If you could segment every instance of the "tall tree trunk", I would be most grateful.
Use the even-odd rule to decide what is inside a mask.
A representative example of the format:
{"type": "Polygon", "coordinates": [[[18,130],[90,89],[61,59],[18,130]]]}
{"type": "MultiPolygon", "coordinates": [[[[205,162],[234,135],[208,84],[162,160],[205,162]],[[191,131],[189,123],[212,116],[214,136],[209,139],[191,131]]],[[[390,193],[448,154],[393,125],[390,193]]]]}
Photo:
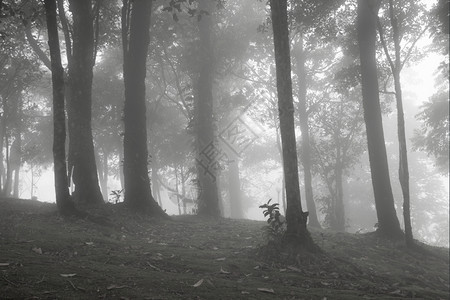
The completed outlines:
{"type": "MultiPolygon", "coordinates": [[[[4,138],[6,134],[6,117],[4,113],[0,115],[0,196],[4,196],[4,174],[5,173],[4,166],[4,156],[3,152],[4,144],[4,138]]],[[[3,110],[5,111],[5,107],[6,101],[4,97],[2,102],[3,106],[3,110]]]]}
{"type": "Polygon", "coordinates": [[[388,165],[382,121],[377,73],[376,52],[376,41],[377,15],[380,4],[380,0],[358,0],[358,11],[357,21],[358,41],[360,53],[361,73],[361,80],[364,114],[368,145],[369,159],[371,170],[372,181],[378,220],[378,232],[389,237],[398,237],[402,235],[394,204],[394,199],[391,186],[388,165]]]}
{"type": "Polygon", "coordinates": [[[304,174],[305,197],[308,211],[309,213],[309,226],[317,228],[321,228],[317,215],[316,206],[314,200],[312,185],[311,164],[310,136],[308,123],[307,102],[306,96],[307,94],[307,90],[305,62],[305,53],[303,47],[303,34],[301,34],[300,39],[295,50],[296,56],[296,71],[298,78],[298,110],[301,134],[301,142],[302,148],[301,161],[303,166],[304,174]]]}
{"type": "Polygon", "coordinates": [[[10,197],[11,188],[12,180],[12,172],[10,160],[10,154],[9,137],[7,133],[5,136],[5,152],[6,158],[5,156],[6,162],[6,176],[4,186],[4,194],[6,197],[10,197]]]}
{"type": "Polygon", "coordinates": [[[285,186],[286,190],[287,205],[286,218],[287,226],[286,237],[288,242],[303,246],[308,249],[312,249],[314,244],[307,228],[307,213],[303,212],[301,204],[299,182],[297,154],[295,132],[291,74],[289,36],[287,18],[287,0],[270,0],[271,14],[273,30],[275,55],[277,84],[278,102],[280,125],[281,140],[283,156],[284,173],[286,182],[285,186]]]}
{"type": "Polygon", "coordinates": [[[123,147],[119,147],[119,161],[118,174],[121,187],[122,190],[124,190],[125,186],[124,173],[123,166],[124,156],[123,151],[123,147]]]}
{"type": "Polygon", "coordinates": [[[108,198],[108,175],[109,171],[108,160],[108,155],[107,150],[103,149],[103,154],[99,159],[99,165],[101,166],[99,169],[100,184],[102,193],[104,197],[104,201],[107,202],[108,198]]]}
{"type": "Polygon", "coordinates": [[[144,211],[155,216],[165,216],[164,212],[154,199],[152,195],[148,171],[148,159],[146,117],[145,88],[146,66],[148,47],[150,39],[149,33],[152,1],[142,0],[135,0],[133,1],[123,0],[122,23],[122,32],[124,56],[124,73],[125,93],[124,116],[124,175],[125,191],[124,202],[132,209],[138,211],[144,211]]]}
{"type": "Polygon", "coordinates": [[[95,205],[104,203],[99,184],[94,150],[91,120],[92,116],[92,86],[94,58],[94,42],[92,9],[90,0],[69,0],[73,21],[73,49],[72,58],[69,62],[68,75],[70,94],[68,105],[70,151],[73,156],[73,181],[75,185],[74,198],[78,203],[85,205],[95,205]]]}
{"type": "Polygon", "coordinates": [[[335,209],[336,223],[336,228],[334,228],[338,231],[344,232],[345,230],[345,210],[343,198],[344,197],[343,192],[343,171],[341,166],[341,162],[340,161],[336,163],[335,170],[335,193],[336,193],[335,197],[336,201],[334,209],[335,209]]]}
{"type": "Polygon", "coordinates": [[[405,240],[408,246],[413,246],[413,238],[410,211],[410,199],[409,176],[408,160],[406,140],[405,125],[402,92],[400,76],[402,66],[401,59],[401,55],[400,36],[398,20],[395,16],[393,0],[389,0],[389,5],[390,19],[392,28],[395,53],[395,64],[391,66],[394,81],[397,112],[398,133],[399,149],[399,180],[401,185],[403,197],[403,214],[405,226],[405,240]]]}
{"type": "MultiPolygon", "coordinates": [[[[20,177],[21,155],[21,137],[20,124],[16,129],[15,139],[11,147],[11,168],[14,175],[13,180],[12,195],[15,199],[19,197],[19,183],[20,177]]],[[[21,122],[21,120],[18,121],[21,122]]]]}
{"type": "Polygon", "coordinates": [[[195,131],[196,135],[197,159],[197,174],[201,192],[198,201],[198,214],[211,217],[218,217],[221,215],[219,203],[219,195],[217,183],[217,172],[215,166],[218,162],[214,160],[214,157],[210,157],[211,148],[218,147],[215,142],[213,120],[213,75],[214,77],[213,67],[214,63],[211,36],[212,23],[211,18],[214,3],[209,0],[199,0],[199,9],[210,12],[208,15],[204,14],[198,22],[200,47],[199,52],[199,75],[196,84],[196,88],[197,94],[195,99],[196,103],[196,127],[195,131]]]}
{"type": "Polygon", "coordinates": [[[240,219],[244,218],[242,206],[241,184],[240,180],[238,156],[234,156],[229,163],[229,171],[228,169],[229,177],[229,184],[230,206],[230,217],[236,219],[240,219]]]}
{"type": "MultiPolygon", "coordinates": [[[[281,198],[283,206],[283,212],[285,216],[286,214],[286,203],[285,186],[285,182],[284,171],[282,175],[281,194],[281,198]]],[[[283,166],[283,155],[282,150],[280,137],[279,130],[280,129],[276,128],[276,140],[277,148],[279,153],[282,166],[283,166]]],[[[276,116],[275,119],[275,124],[277,121],[276,116]]]]}
{"type": "Polygon", "coordinates": [[[176,164],[175,164],[174,168],[175,176],[175,187],[177,203],[178,211],[179,215],[181,215],[181,207],[179,189],[178,171],[178,168],[176,164]]]}
{"type": "Polygon", "coordinates": [[[73,214],[75,210],[74,204],[71,200],[68,187],[65,150],[66,130],[65,126],[64,91],[64,71],[61,63],[61,59],[56,14],[56,0],[44,0],[46,14],[46,18],[48,34],[51,63],[52,76],[53,96],[53,148],[54,170],[55,184],[56,202],[58,210],[61,214],[66,215],[73,214]]]}

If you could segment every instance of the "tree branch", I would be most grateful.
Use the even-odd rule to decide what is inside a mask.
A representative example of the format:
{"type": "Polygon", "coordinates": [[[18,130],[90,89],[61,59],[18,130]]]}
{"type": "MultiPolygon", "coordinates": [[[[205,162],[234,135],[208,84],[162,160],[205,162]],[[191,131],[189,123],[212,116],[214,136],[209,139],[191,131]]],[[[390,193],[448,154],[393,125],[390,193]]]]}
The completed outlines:
{"type": "Polygon", "coordinates": [[[67,60],[71,62],[72,56],[72,50],[71,33],[67,19],[65,12],[63,0],[57,0],[58,8],[58,12],[63,31],[64,37],[65,37],[66,51],[67,60]]]}
{"type": "Polygon", "coordinates": [[[26,21],[28,20],[23,20],[23,22],[25,29],[25,35],[29,44],[35,53],[46,67],[50,70],[51,70],[51,63],[49,58],[46,53],[42,50],[38,43],[38,42],[34,36],[32,35],[30,22],[26,21]]]}

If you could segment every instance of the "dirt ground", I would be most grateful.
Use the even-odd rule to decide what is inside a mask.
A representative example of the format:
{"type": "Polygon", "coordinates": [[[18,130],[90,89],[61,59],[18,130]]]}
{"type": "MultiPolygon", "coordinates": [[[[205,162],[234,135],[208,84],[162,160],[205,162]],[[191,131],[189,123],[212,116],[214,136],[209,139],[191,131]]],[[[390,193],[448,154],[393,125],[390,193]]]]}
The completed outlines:
{"type": "Polygon", "coordinates": [[[86,219],[63,219],[57,214],[55,205],[28,200],[0,199],[0,299],[399,299],[449,299],[449,249],[424,246],[428,253],[407,250],[402,242],[393,242],[380,239],[374,234],[350,234],[325,231],[312,231],[313,238],[325,253],[320,255],[300,255],[294,260],[282,252],[268,255],[265,222],[227,219],[207,220],[192,216],[174,217],[170,220],[155,220],[128,212],[119,206],[106,205],[104,209],[91,212],[103,221],[99,224],[86,219]]]}

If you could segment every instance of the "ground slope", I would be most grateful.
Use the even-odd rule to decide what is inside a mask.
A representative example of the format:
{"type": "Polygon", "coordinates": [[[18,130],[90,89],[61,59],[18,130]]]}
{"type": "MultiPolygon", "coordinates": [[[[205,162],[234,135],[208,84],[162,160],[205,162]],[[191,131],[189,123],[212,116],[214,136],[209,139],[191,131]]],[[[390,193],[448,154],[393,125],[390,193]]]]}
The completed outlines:
{"type": "Polygon", "coordinates": [[[63,219],[57,215],[55,206],[34,201],[0,199],[0,299],[387,299],[408,298],[431,299],[449,299],[449,272],[448,249],[427,247],[433,255],[409,251],[400,243],[393,243],[378,239],[374,234],[359,235],[327,232],[313,232],[313,238],[326,254],[319,257],[299,257],[296,263],[292,261],[286,262],[283,253],[272,254],[272,258],[262,255],[261,246],[265,245],[264,222],[225,219],[212,221],[193,217],[178,217],[170,221],[157,221],[127,212],[117,206],[108,205],[105,210],[92,213],[103,216],[98,224],[89,220],[63,219]]]}

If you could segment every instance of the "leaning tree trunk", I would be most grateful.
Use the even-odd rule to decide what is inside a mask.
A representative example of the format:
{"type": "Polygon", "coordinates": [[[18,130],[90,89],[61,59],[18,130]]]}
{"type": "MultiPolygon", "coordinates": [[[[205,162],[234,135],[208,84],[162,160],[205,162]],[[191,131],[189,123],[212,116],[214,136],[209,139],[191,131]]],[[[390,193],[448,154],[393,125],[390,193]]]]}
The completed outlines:
{"type": "Polygon", "coordinates": [[[309,226],[317,228],[321,228],[317,215],[316,206],[314,200],[312,185],[311,164],[311,157],[310,136],[308,123],[307,102],[306,96],[307,94],[306,74],[305,65],[305,53],[303,47],[303,34],[301,34],[299,43],[296,48],[296,71],[298,78],[298,110],[301,134],[301,150],[302,148],[301,161],[303,166],[304,174],[305,196],[307,207],[309,214],[309,226]]]}
{"type": "Polygon", "coordinates": [[[152,196],[149,177],[147,140],[145,90],[146,65],[148,48],[150,38],[149,34],[151,10],[152,1],[143,0],[136,0],[132,1],[124,0],[122,14],[122,31],[124,58],[124,76],[125,92],[124,115],[124,162],[123,166],[125,191],[124,198],[125,204],[134,210],[148,213],[155,216],[165,216],[164,212],[156,202],[152,196]]]}
{"type": "Polygon", "coordinates": [[[307,213],[303,212],[301,204],[299,182],[297,154],[295,132],[291,74],[289,36],[287,18],[287,0],[270,0],[271,13],[273,30],[275,55],[277,84],[278,102],[280,125],[281,140],[283,159],[287,205],[286,216],[287,227],[286,236],[288,242],[303,246],[308,249],[312,249],[314,244],[307,228],[307,213]]]}
{"type": "Polygon", "coordinates": [[[372,180],[378,221],[378,232],[389,237],[398,237],[402,235],[394,204],[394,199],[391,186],[388,165],[382,121],[377,73],[376,50],[376,31],[377,25],[376,20],[380,2],[379,0],[358,0],[358,14],[357,19],[358,41],[360,53],[361,73],[361,81],[364,115],[365,120],[372,180]]]}
{"type": "Polygon", "coordinates": [[[209,15],[203,14],[198,23],[199,31],[199,40],[200,46],[199,53],[199,75],[196,84],[196,89],[197,93],[195,101],[196,121],[196,129],[195,127],[197,154],[197,172],[199,188],[198,213],[200,215],[211,217],[218,217],[221,215],[217,182],[217,171],[214,167],[218,162],[214,161],[214,157],[210,157],[210,150],[219,147],[215,144],[213,120],[213,63],[214,65],[211,37],[212,20],[211,22],[212,5],[209,5],[210,0],[199,0],[199,9],[208,11],[209,15]]]}
{"type": "Polygon", "coordinates": [[[74,198],[78,203],[85,205],[94,205],[104,203],[99,184],[94,149],[91,121],[92,115],[92,87],[94,56],[94,39],[92,10],[90,1],[69,0],[73,21],[73,53],[68,65],[69,91],[70,95],[68,103],[69,142],[70,151],[72,154],[73,172],[72,176],[75,187],[74,198]]]}
{"type": "Polygon", "coordinates": [[[58,210],[62,215],[67,215],[75,213],[75,208],[71,200],[68,187],[65,150],[66,130],[65,126],[64,89],[64,71],[61,62],[61,60],[56,13],[56,0],[45,0],[44,4],[45,6],[49,45],[51,61],[53,96],[53,148],[54,170],[55,184],[56,202],[58,210]]]}

